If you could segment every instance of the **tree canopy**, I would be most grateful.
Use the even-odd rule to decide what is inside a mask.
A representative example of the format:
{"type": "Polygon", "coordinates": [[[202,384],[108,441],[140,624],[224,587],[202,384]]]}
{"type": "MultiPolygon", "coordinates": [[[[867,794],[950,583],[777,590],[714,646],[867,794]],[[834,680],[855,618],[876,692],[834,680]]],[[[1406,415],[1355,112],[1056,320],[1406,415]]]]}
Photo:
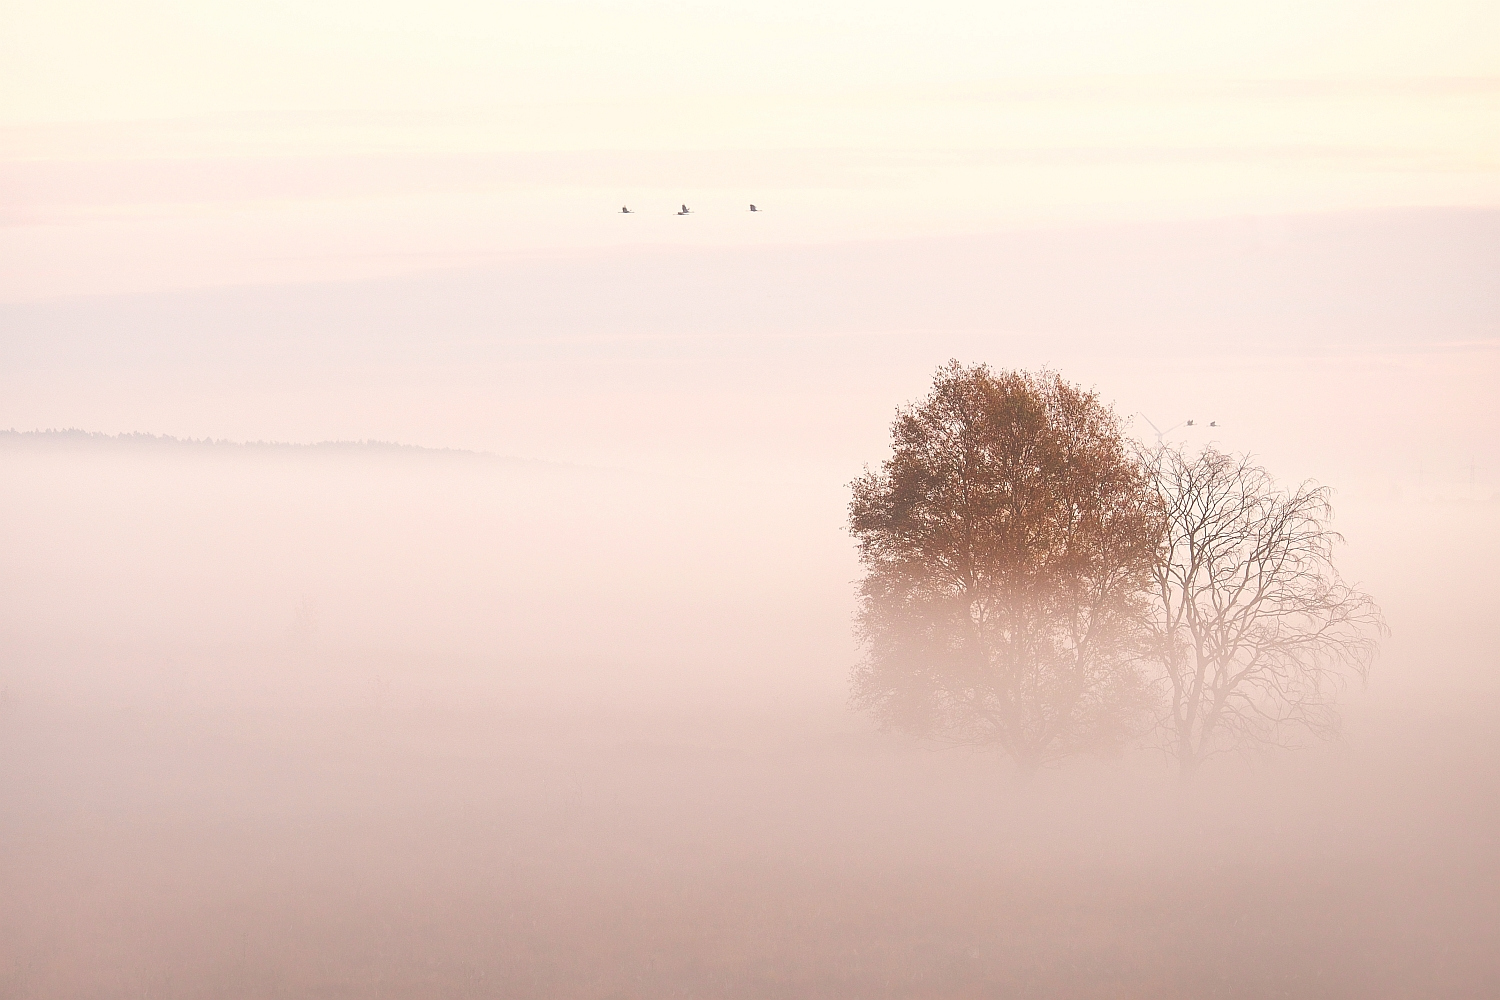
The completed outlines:
{"type": "Polygon", "coordinates": [[[939,370],[928,398],[899,412],[892,428],[892,456],[854,481],[849,521],[865,568],[858,621],[868,654],[854,675],[854,698],[889,725],[969,743],[999,746],[1026,770],[1077,752],[1114,750],[1132,738],[1147,706],[1148,685],[1141,668],[1144,604],[1159,539],[1159,503],[1121,434],[1118,419],[1096,396],[1050,373],[993,370],[952,362],[939,370]]]}
{"type": "Polygon", "coordinates": [[[1162,546],[1153,570],[1150,627],[1164,691],[1164,726],[1169,748],[1187,775],[1214,753],[1257,745],[1294,743],[1299,732],[1328,737],[1338,729],[1334,698],[1346,675],[1366,676],[1385,625],[1372,599],[1343,580],[1333,564],[1333,549],[1342,538],[1331,529],[1330,490],[1307,482],[1286,490],[1253,461],[1208,448],[1191,455],[1178,448],[1158,447],[1142,453],[1143,466],[1162,504],[1162,546]]]}

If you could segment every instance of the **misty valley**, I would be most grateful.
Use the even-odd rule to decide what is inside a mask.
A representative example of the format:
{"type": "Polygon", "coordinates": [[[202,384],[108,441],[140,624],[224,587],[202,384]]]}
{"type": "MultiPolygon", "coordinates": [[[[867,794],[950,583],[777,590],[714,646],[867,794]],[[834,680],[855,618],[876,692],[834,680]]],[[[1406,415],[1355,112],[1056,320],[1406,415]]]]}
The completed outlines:
{"type": "Polygon", "coordinates": [[[1360,493],[1340,499],[1352,556],[1393,625],[1368,684],[1347,687],[1340,738],[1209,759],[1186,785],[1162,753],[1133,743],[1024,770],[994,745],[951,743],[888,727],[850,701],[859,559],[843,525],[850,493],[829,476],[624,469],[418,449],[261,447],[75,435],[5,437],[3,670],[0,674],[0,997],[1078,997],[1489,996],[1496,982],[1500,737],[1481,676],[1494,648],[1476,626],[1489,572],[1445,540],[1466,524],[1472,551],[1495,551],[1493,501],[1360,493]]]}

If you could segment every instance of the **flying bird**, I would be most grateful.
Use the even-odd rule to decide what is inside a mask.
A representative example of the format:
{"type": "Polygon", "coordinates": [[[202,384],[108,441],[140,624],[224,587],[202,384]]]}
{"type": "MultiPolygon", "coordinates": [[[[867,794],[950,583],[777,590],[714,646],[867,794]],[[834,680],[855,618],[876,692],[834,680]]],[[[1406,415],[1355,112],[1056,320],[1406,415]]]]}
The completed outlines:
{"type": "Polygon", "coordinates": [[[760,211],[756,205],[752,203],[749,207],[749,212],[758,212],[760,211]]]}
{"type": "Polygon", "coordinates": [[[1211,421],[1209,425],[1211,427],[1217,427],[1218,425],[1216,421],[1211,421]]]}
{"type": "Polygon", "coordinates": [[[1186,426],[1190,427],[1195,426],[1195,420],[1190,419],[1186,421],[1186,426]]]}
{"type": "Polygon", "coordinates": [[[680,211],[676,214],[680,215],[684,215],[691,214],[691,210],[686,204],[682,204],[680,211]]]}
{"type": "Polygon", "coordinates": [[[623,206],[620,210],[620,214],[635,214],[627,207],[623,206]]]}

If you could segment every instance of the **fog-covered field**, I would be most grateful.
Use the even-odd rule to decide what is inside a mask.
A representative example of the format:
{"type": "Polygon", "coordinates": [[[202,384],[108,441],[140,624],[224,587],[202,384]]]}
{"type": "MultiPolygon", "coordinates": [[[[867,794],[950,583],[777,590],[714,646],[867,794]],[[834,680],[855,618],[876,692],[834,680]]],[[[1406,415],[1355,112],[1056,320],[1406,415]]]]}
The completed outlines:
{"type": "Polygon", "coordinates": [[[293,442],[381,439],[421,448],[246,446],[68,435],[0,435],[0,997],[1484,997],[1500,991],[1500,763],[1494,567],[1500,552],[1500,455],[1494,438],[1500,227],[1493,213],[1414,213],[1034,233],[993,239],[679,253],[631,250],[363,283],[232,289],[0,305],[0,426],[293,442]],[[857,559],[843,526],[849,479],[883,457],[888,421],[950,355],[1000,366],[1051,365],[1112,401],[1137,435],[1193,417],[1222,423],[1173,435],[1255,454],[1287,481],[1313,476],[1336,487],[1341,567],[1379,600],[1393,631],[1367,685],[1346,692],[1344,740],[1302,751],[1217,760],[1188,788],[1150,751],[1076,762],[1023,779],[1000,756],[939,748],[881,732],[846,706],[857,559]]]}

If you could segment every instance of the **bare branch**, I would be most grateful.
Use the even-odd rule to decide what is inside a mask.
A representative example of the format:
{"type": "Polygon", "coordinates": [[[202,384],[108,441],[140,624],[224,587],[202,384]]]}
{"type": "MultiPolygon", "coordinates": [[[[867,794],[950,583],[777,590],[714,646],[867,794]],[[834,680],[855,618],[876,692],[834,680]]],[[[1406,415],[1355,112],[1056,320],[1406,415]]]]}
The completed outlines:
{"type": "Polygon", "coordinates": [[[1169,694],[1161,726],[1186,774],[1214,753],[1260,745],[1293,745],[1301,734],[1327,738],[1339,731],[1335,700],[1348,676],[1366,677],[1386,627],[1372,598],[1342,580],[1333,564],[1333,550],[1343,539],[1328,526],[1332,516],[1329,490],[1308,482],[1286,491],[1247,457],[1233,457],[1210,448],[1193,457],[1176,448],[1160,446],[1140,452],[1141,463],[1160,500],[1162,549],[1152,574],[1151,649],[1169,694]]]}

